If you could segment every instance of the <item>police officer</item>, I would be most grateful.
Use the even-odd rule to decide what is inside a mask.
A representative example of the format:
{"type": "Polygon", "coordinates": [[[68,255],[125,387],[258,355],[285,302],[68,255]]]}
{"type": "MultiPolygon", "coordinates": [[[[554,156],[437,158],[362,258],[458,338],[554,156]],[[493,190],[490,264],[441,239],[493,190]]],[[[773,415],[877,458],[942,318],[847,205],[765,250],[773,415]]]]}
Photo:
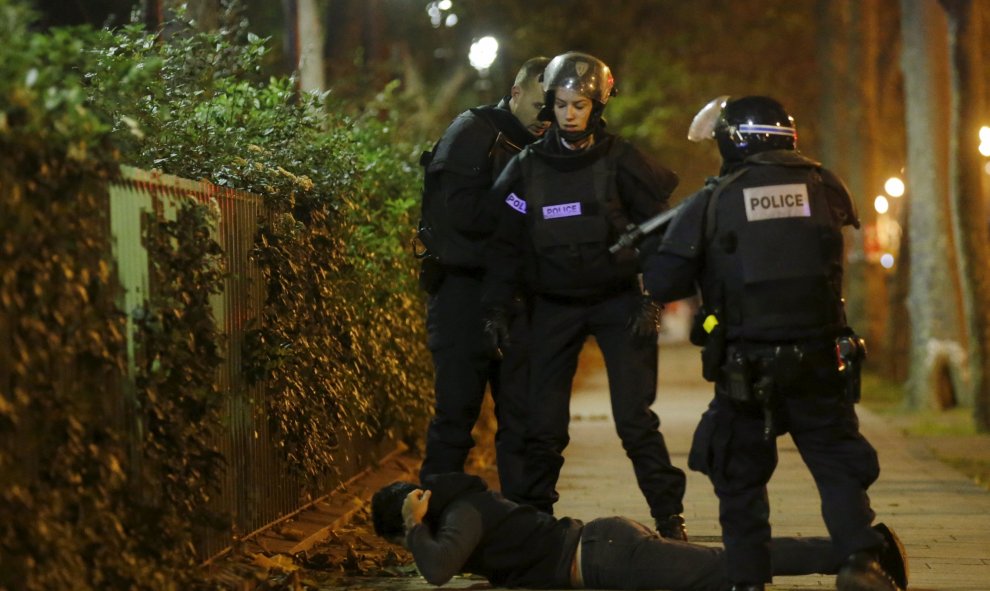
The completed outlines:
{"type": "Polygon", "coordinates": [[[511,350],[514,344],[502,338],[501,311],[521,283],[534,294],[530,342],[531,366],[527,422],[525,491],[511,500],[550,512],[558,497],[555,487],[563,461],[562,453],[568,443],[569,399],[579,354],[586,338],[593,334],[605,358],[617,431],[660,532],[663,536],[686,539],[682,510],[686,475],[672,464],[655,414],[649,409],[656,396],[657,362],[656,307],[643,305],[636,254],[629,248],[610,255],[609,244],[631,223],[639,223],[662,210],[678,179],[668,169],[651,167],[642,153],[624,140],[605,131],[602,114],[615,86],[609,67],[595,56],[569,51],[552,59],[544,74],[544,117],[553,121],[547,134],[511,160],[493,187],[493,198],[503,203],[503,216],[490,244],[485,299],[489,321],[486,327],[496,343],[511,350]]]}
{"type": "Polygon", "coordinates": [[[540,57],[528,60],[518,72],[511,93],[494,106],[482,106],[465,111],[452,122],[431,152],[425,153],[421,163],[425,166],[422,217],[418,236],[425,247],[422,257],[421,284],[428,293],[427,326],[435,373],[435,415],[428,428],[421,478],[431,474],[462,471],[467,456],[474,443],[471,432],[478,418],[487,385],[491,387],[497,422],[495,441],[497,464],[502,490],[509,494],[521,477],[523,433],[518,400],[525,396],[527,378],[526,317],[522,300],[514,293],[511,304],[515,309],[511,336],[518,345],[501,360],[492,359],[483,343],[481,298],[484,244],[496,224],[490,208],[484,203],[491,185],[511,156],[543,134],[547,125],[537,118],[544,99],[538,79],[549,59],[540,57]]]}
{"type": "Polygon", "coordinates": [[[732,590],[760,591],[771,579],[769,505],[766,486],[777,464],[776,437],[789,431],[820,492],[823,516],[837,553],[848,558],[836,581],[840,591],[889,591],[906,587],[906,572],[888,574],[878,561],[886,550],[882,537],[871,526],[874,516],[866,490],[880,474],[876,451],[860,433],[854,406],[859,397],[858,370],[865,353],[863,343],[846,325],[841,293],[843,264],[843,226],[859,226],[856,212],[844,184],[826,168],[797,152],[794,121],[776,100],[758,95],[731,100],[722,96],[705,106],[692,123],[689,140],[715,139],[724,162],[719,175],[687,199],[656,250],[646,255],[644,274],[646,289],[660,301],[671,301],[694,293],[696,283],[700,286],[703,304],[692,340],[704,345],[702,354],[705,377],[715,382],[715,396],[697,427],[688,466],[709,475],[720,502],[720,517],[732,590]]]}

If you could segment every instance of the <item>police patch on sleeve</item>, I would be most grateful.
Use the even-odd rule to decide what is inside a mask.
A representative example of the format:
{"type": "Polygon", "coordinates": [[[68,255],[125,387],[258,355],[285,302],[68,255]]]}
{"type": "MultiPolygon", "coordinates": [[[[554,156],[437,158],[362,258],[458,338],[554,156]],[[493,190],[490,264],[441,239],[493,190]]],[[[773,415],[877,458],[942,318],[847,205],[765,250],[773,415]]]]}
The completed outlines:
{"type": "Polygon", "coordinates": [[[766,186],[747,188],[743,189],[747,221],[758,221],[770,219],[797,217],[811,217],[810,207],[807,184],[794,184],[766,186]]]}
{"type": "Polygon", "coordinates": [[[526,201],[519,197],[514,193],[510,193],[506,199],[506,203],[513,209],[521,213],[525,214],[527,210],[527,205],[526,201]]]}

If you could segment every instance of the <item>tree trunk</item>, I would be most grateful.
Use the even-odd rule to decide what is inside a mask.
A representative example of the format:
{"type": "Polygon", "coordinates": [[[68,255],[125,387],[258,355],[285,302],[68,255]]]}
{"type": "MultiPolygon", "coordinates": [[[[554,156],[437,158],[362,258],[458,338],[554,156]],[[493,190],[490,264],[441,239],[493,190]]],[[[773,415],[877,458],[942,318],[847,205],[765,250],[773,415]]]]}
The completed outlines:
{"type": "Polygon", "coordinates": [[[972,0],[942,0],[949,20],[949,43],[952,65],[952,99],[950,181],[953,222],[961,239],[957,242],[960,276],[964,278],[962,290],[968,340],[970,387],[960,401],[972,405],[977,426],[984,430],[990,429],[988,402],[990,394],[990,358],[987,354],[990,343],[990,276],[986,271],[986,261],[990,260],[990,241],[987,234],[987,211],[982,195],[982,158],[976,148],[977,123],[981,121],[984,92],[982,77],[984,73],[980,43],[981,18],[972,0]]]}
{"type": "Polygon", "coordinates": [[[299,13],[298,0],[282,0],[285,30],[283,44],[284,58],[284,62],[289,72],[295,72],[298,66],[299,60],[299,13]]]}
{"type": "MultiPolygon", "coordinates": [[[[859,104],[856,110],[858,123],[850,126],[859,130],[854,136],[858,148],[852,155],[860,174],[849,180],[859,179],[856,185],[850,184],[854,191],[860,219],[864,228],[875,228],[878,215],[873,204],[874,199],[881,191],[884,179],[879,138],[884,136],[881,118],[884,95],[880,80],[879,64],[881,51],[880,30],[881,0],[864,0],[852,6],[853,37],[859,40],[855,47],[860,65],[858,75],[853,79],[858,82],[859,104]]],[[[882,370],[891,366],[892,343],[885,338],[891,310],[888,304],[888,271],[879,265],[876,259],[868,260],[863,247],[863,239],[856,242],[859,248],[852,259],[861,262],[861,275],[855,278],[863,283],[857,294],[863,299],[860,324],[853,324],[867,338],[873,367],[882,370]]],[[[897,208],[893,208],[887,215],[894,217],[897,208]]]]}
{"type": "Polygon", "coordinates": [[[164,23],[164,0],[145,0],[144,5],[144,20],[145,26],[149,32],[156,33],[161,29],[164,23]]]}
{"type": "Polygon", "coordinates": [[[938,408],[954,406],[959,392],[965,389],[965,337],[959,279],[955,256],[955,239],[949,213],[949,113],[950,85],[948,75],[949,64],[946,17],[936,0],[901,0],[903,41],[902,66],[904,72],[907,134],[907,196],[910,249],[912,259],[907,307],[911,321],[911,346],[907,401],[916,408],[932,405],[938,408]]]}
{"type": "Polygon", "coordinates": [[[322,21],[322,10],[329,10],[325,5],[320,7],[315,0],[298,0],[298,28],[298,56],[299,86],[302,91],[321,93],[325,88],[323,55],[324,43],[322,21]]]}

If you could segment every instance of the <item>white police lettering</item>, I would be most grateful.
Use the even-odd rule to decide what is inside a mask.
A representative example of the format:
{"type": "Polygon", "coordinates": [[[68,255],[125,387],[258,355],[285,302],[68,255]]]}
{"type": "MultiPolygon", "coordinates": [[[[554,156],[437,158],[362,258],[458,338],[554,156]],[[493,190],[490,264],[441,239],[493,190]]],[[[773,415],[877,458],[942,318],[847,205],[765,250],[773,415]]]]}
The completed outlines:
{"type": "Polygon", "coordinates": [[[506,199],[506,203],[513,209],[521,213],[525,214],[527,210],[527,205],[526,201],[517,196],[515,193],[510,193],[506,199]]]}
{"type": "Polygon", "coordinates": [[[550,219],[576,216],[581,215],[581,203],[579,202],[572,203],[560,204],[543,207],[543,219],[550,219]]]}
{"type": "Polygon", "coordinates": [[[778,185],[747,188],[743,190],[747,220],[752,221],[793,217],[810,217],[811,213],[806,184],[798,184],[778,185]]]}

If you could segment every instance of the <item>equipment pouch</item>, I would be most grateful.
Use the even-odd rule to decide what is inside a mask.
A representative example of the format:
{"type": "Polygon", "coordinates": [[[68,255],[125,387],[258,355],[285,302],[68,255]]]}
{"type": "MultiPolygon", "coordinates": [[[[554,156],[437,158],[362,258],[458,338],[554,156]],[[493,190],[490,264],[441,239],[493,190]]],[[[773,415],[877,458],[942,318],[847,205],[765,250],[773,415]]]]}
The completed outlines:
{"type": "Polygon", "coordinates": [[[704,306],[700,306],[693,318],[689,336],[689,340],[691,344],[702,347],[705,346],[708,339],[708,333],[704,330],[703,326],[705,319],[709,314],[704,306]]]}
{"type": "Polygon", "coordinates": [[[744,351],[740,349],[734,349],[729,355],[724,367],[727,393],[729,399],[736,402],[749,403],[754,400],[752,373],[750,363],[744,351]]]}
{"type": "Polygon", "coordinates": [[[839,371],[843,374],[846,386],[846,398],[853,403],[859,403],[861,394],[861,372],[862,364],[867,355],[867,350],[865,340],[849,330],[849,334],[842,335],[836,339],[836,352],[839,362],[839,371]]]}
{"type": "Polygon", "coordinates": [[[419,285],[428,295],[434,295],[438,292],[444,278],[445,272],[442,265],[433,257],[428,256],[421,259],[421,264],[419,276],[419,285]]]}
{"type": "Polygon", "coordinates": [[[724,329],[721,325],[717,325],[707,334],[702,351],[702,372],[704,379],[710,382],[714,382],[718,380],[722,366],[725,360],[726,338],[724,329]]]}
{"type": "Polygon", "coordinates": [[[771,374],[775,383],[785,388],[798,384],[807,375],[804,352],[798,345],[782,345],[775,348],[770,362],[771,374]]]}

